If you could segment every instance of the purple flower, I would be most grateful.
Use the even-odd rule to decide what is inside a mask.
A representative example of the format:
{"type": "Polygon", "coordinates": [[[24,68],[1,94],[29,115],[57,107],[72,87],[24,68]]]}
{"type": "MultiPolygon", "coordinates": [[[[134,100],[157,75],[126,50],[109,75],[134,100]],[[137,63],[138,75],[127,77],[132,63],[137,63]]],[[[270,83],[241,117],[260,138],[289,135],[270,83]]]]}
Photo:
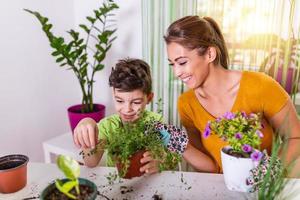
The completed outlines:
{"type": "Polygon", "coordinates": [[[262,152],[255,150],[257,151],[252,152],[250,156],[253,161],[260,161],[262,159],[263,155],[263,153],[262,152]]]}
{"type": "Polygon", "coordinates": [[[235,134],[235,138],[239,140],[242,139],[243,135],[242,137],[242,133],[239,132],[235,134]]]}
{"type": "Polygon", "coordinates": [[[235,116],[235,114],[230,112],[226,112],[223,116],[225,118],[229,120],[233,119],[235,116]]]}
{"type": "Polygon", "coordinates": [[[250,145],[246,144],[245,143],[242,147],[242,150],[246,153],[248,153],[252,151],[252,147],[250,145]]]}
{"type": "Polygon", "coordinates": [[[223,118],[219,117],[216,119],[216,122],[220,122],[222,119],[223,118]]]}
{"type": "Polygon", "coordinates": [[[257,130],[256,133],[260,138],[263,138],[263,135],[261,131],[257,130]]]}
{"type": "Polygon", "coordinates": [[[204,133],[204,138],[208,138],[206,137],[210,136],[211,132],[210,126],[210,122],[208,122],[205,128],[204,133]]]}
{"type": "Polygon", "coordinates": [[[247,116],[247,115],[243,110],[241,113],[242,117],[246,118],[247,116]]]}

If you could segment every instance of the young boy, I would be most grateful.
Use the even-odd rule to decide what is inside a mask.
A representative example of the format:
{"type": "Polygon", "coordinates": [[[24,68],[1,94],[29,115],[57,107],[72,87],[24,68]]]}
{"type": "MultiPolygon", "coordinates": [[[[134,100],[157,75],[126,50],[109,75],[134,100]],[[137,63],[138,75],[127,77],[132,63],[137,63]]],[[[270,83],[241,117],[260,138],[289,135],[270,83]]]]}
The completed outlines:
{"type": "MultiPolygon", "coordinates": [[[[112,89],[114,100],[114,104],[117,114],[112,115],[101,120],[98,124],[92,118],[86,118],[80,121],[74,131],[73,139],[77,147],[81,148],[86,155],[89,152],[102,142],[111,136],[111,134],[116,134],[116,130],[121,122],[127,122],[134,123],[140,120],[149,121],[147,120],[154,119],[160,122],[162,118],[159,114],[145,110],[146,106],[153,98],[150,68],[146,62],[138,59],[123,59],[125,60],[120,60],[112,70],[109,79],[109,84],[112,89]]],[[[146,164],[140,168],[140,172],[151,173],[158,172],[158,162],[153,159],[152,158],[149,152],[145,152],[140,162],[146,164]]],[[[84,162],[86,166],[92,167],[97,166],[103,155],[103,148],[99,147],[95,153],[89,156],[84,156],[84,162]]],[[[107,166],[113,166],[112,159],[113,158],[107,157],[107,166]]],[[[170,137],[169,134],[162,132],[162,135],[167,142],[170,137]]]]}

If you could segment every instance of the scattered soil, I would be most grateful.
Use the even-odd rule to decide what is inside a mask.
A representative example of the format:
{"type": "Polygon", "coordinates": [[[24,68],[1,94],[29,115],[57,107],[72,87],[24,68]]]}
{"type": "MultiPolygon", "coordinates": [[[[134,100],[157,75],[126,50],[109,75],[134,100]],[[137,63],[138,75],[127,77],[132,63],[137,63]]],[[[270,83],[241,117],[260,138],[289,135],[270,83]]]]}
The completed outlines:
{"type": "MultiPolygon", "coordinates": [[[[79,186],[80,190],[80,194],[78,197],[74,187],[70,193],[76,196],[77,196],[77,200],[84,200],[88,199],[93,191],[91,187],[85,185],[81,185],[79,186]]],[[[45,200],[70,200],[72,199],[66,196],[66,195],[62,193],[56,188],[55,188],[47,194],[49,195],[45,197],[45,200]]]]}
{"type": "Polygon", "coordinates": [[[98,191],[97,190],[97,195],[102,197],[106,199],[106,200],[110,200],[108,197],[103,194],[102,194],[98,191]]]}
{"type": "Polygon", "coordinates": [[[158,195],[159,194],[154,194],[152,197],[153,200],[163,200],[162,196],[158,195]]]}
{"type": "Polygon", "coordinates": [[[38,196],[34,197],[30,197],[24,198],[21,200],[30,200],[39,199],[40,197],[41,196],[38,196]]]}

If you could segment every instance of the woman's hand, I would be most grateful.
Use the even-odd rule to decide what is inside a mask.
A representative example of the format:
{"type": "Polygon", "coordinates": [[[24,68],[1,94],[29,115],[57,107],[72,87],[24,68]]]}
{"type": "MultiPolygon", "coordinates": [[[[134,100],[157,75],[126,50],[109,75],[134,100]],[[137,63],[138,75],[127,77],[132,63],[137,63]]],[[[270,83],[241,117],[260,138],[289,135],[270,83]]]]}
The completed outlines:
{"type": "Polygon", "coordinates": [[[93,119],[89,118],[85,118],[81,120],[75,128],[74,131],[73,138],[75,145],[79,148],[85,149],[90,148],[95,148],[98,140],[98,131],[97,124],[93,119]]]}
{"type": "Polygon", "coordinates": [[[159,131],[161,138],[161,139],[166,147],[171,151],[174,152],[181,154],[183,154],[186,149],[188,142],[188,137],[187,133],[183,130],[180,129],[173,125],[168,124],[164,124],[160,122],[156,122],[154,125],[157,131],[159,131]]]}
{"type": "Polygon", "coordinates": [[[139,161],[143,164],[146,164],[144,165],[140,168],[140,171],[145,173],[148,174],[153,174],[159,172],[159,161],[153,159],[150,152],[148,151],[143,154],[143,158],[139,161]]]}

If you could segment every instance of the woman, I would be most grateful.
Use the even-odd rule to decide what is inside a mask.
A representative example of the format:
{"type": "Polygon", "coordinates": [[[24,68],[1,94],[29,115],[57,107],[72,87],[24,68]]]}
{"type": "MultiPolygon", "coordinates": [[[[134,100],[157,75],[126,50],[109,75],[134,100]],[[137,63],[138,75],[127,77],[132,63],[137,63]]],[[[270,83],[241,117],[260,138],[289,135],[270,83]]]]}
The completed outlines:
{"type": "Polygon", "coordinates": [[[263,123],[264,127],[262,131],[264,135],[262,142],[261,149],[267,149],[270,153],[272,142],[272,136],[281,125],[285,126],[282,130],[291,130],[284,134],[288,143],[288,162],[296,158],[299,144],[300,126],[295,109],[288,95],[278,83],[267,75],[258,72],[236,71],[228,69],[228,53],[223,36],[216,22],[211,18],[207,17],[201,18],[198,16],[188,16],[175,21],[170,25],[164,38],[167,45],[168,60],[173,69],[175,75],[185,83],[190,89],[179,97],[178,106],[181,122],[188,132],[190,139],[190,143],[184,157],[196,170],[210,172],[222,172],[221,166],[220,149],[227,144],[215,135],[204,139],[203,134],[207,122],[222,116],[227,112],[245,111],[247,113],[261,113],[263,117],[263,123]]]}

